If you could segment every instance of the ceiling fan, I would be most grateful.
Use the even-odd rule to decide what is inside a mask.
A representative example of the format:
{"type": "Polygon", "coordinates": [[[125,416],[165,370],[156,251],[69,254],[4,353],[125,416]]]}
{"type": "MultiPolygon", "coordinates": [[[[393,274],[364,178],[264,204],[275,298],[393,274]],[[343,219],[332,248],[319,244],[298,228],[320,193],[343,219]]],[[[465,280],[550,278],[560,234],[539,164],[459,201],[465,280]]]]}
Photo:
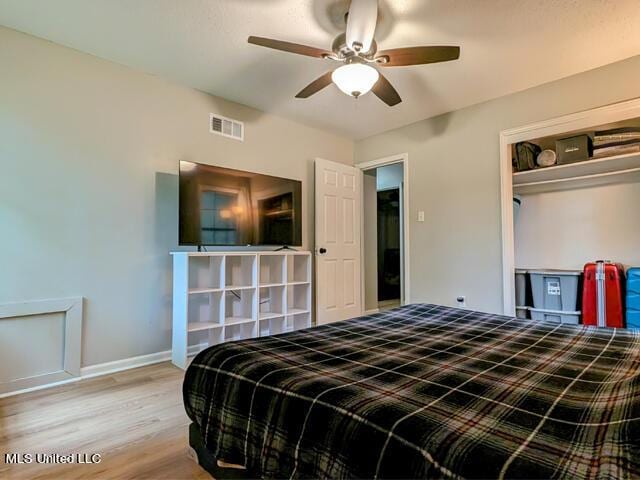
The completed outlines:
{"type": "Polygon", "coordinates": [[[352,0],[346,18],[346,32],[338,35],[334,40],[330,51],[295,43],[260,37],[250,36],[247,41],[251,44],[302,55],[341,62],[343,65],[323,75],[308,85],[297,94],[295,98],[307,98],[334,82],[344,94],[357,98],[371,91],[389,106],[397,105],[402,101],[398,93],[386,78],[373,66],[384,67],[392,67],[418,65],[455,60],[459,58],[460,50],[459,46],[422,46],[392,49],[379,51],[374,37],[378,16],[378,0],[352,0]]]}

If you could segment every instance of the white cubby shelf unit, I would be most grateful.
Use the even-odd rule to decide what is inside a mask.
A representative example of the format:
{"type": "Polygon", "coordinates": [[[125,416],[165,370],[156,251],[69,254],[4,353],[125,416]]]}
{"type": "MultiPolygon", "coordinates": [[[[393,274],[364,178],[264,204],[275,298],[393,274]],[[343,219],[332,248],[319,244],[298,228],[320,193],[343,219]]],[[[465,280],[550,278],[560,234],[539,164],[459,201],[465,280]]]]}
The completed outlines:
{"type": "Polygon", "coordinates": [[[258,252],[234,251],[230,252],[173,252],[173,308],[172,363],[181,368],[186,368],[189,345],[212,345],[224,342],[282,333],[312,327],[311,297],[311,252],[293,251],[262,251],[258,252]]]}

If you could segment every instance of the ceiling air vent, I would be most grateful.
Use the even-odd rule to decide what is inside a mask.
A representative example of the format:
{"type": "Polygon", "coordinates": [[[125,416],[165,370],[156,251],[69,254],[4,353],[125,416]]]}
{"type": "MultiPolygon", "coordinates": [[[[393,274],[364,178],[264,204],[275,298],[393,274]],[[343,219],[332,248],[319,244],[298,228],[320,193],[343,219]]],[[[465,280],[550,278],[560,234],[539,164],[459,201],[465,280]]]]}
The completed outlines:
{"type": "Polygon", "coordinates": [[[211,113],[210,116],[210,132],[242,141],[244,140],[244,123],[215,114],[211,113]]]}

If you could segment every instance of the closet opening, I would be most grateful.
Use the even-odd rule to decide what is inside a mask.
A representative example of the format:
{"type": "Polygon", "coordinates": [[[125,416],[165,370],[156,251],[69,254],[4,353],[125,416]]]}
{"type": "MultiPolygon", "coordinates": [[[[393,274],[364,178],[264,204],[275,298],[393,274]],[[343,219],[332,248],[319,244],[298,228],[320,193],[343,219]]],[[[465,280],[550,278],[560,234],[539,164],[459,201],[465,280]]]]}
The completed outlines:
{"type": "Polygon", "coordinates": [[[640,228],[637,220],[637,207],[640,203],[640,98],[501,132],[502,217],[504,313],[526,319],[616,328],[640,328],[640,228]]]}

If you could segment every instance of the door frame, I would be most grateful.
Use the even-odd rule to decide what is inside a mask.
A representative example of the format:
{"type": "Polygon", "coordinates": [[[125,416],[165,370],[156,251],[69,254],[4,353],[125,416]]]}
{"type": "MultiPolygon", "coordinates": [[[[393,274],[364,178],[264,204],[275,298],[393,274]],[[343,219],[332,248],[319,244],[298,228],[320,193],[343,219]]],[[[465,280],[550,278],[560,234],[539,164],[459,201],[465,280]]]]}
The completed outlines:
{"type": "MultiPolygon", "coordinates": [[[[401,207],[402,211],[401,220],[402,247],[401,252],[401,273],[402,277],[401,296],[401,304],[404,305],[411,303],[410,276],[410,244],[409,189],[409,156],[407,152],[358,163],[354,165],[364,175],[364,171],[389,165],[400,163],[403,165],[403,181],[400,187],[401,193],[401,207]]],[[[364,265],[364,198],[361,200],[361,265],[364,265]]],[[[364,309],[365,280],[364,269],[362,269],[361,278],[361,296],[364,309]]],[[[363,197],[364,189],[361,194],[363,197]]]]}

